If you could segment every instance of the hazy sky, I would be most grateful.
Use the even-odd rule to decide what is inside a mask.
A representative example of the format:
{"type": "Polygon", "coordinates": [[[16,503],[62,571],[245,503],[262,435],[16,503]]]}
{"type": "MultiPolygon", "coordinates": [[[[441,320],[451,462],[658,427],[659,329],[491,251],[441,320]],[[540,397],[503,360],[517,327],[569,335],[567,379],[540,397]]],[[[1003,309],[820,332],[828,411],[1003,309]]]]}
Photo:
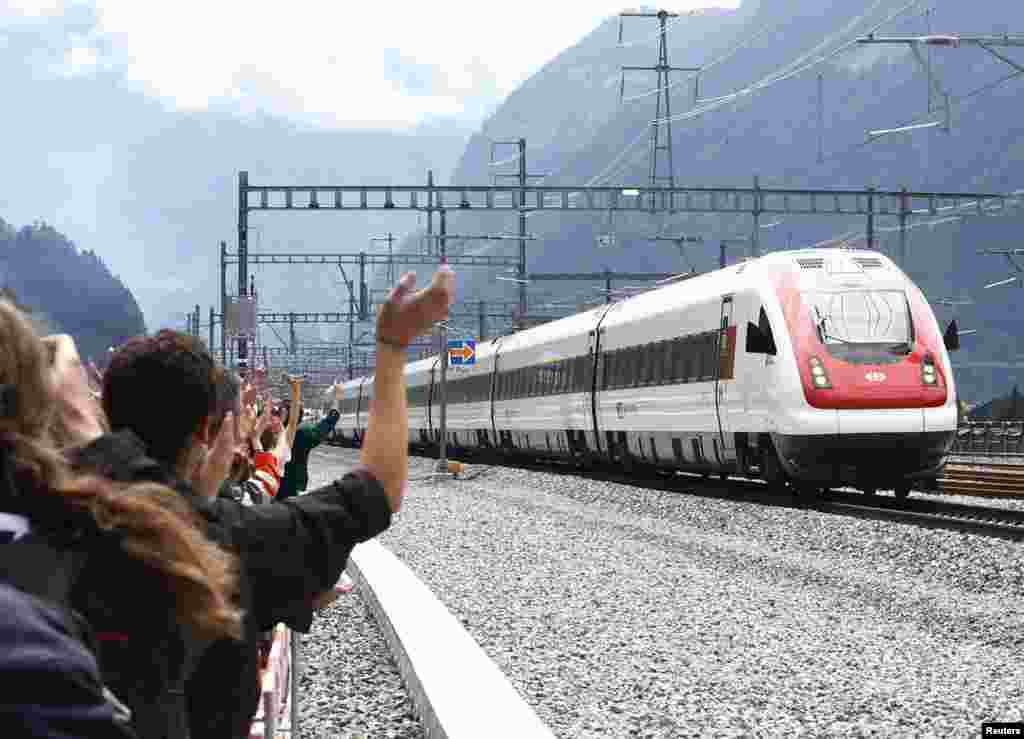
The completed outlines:
{"type": "MultiPolygon", "coordinates": [[[[459,0],[395,0],[385,3],[314,0],[269,3],[235,0],[177,0],[173,3],[132,0],[94,0],[100,25],[68,52],[68,60],[79,74],[86,74],[100,62],[124,67],[130,81],[178,109],[260,109],[316,124],[341,127],[405,127],[431,118],[454,116],[477,123],[514,88],[562,50],[574,44],[606,18],[626,8],[630,0],[523,0],[513,4],[459,0]]],[[[78,3],[47,0],[0,0],[0,30],[5,23],[38,21],[40,15],[61,14],[78,3]]],[[[736,7],[740,0],[676,0],[670,7],[680,11],[709,6],[736,7]]],[[[649,38],[657,27],[653,20],[628,24],[626,41],[649,38]]]]}

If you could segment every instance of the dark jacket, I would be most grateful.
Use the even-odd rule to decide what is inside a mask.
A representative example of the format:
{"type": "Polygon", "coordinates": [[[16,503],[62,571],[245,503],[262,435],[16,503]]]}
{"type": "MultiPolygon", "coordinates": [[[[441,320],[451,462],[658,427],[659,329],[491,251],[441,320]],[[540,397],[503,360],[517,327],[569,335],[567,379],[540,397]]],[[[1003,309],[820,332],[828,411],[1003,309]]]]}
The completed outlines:
{"type": "MultiPolygon", "coordinates": [[[[177,622],[173,594],[166,592],[156,583],[150,570],[143,564],[126,559],[116,541],[104,547],[95,547],[71,592],[71,604],[88,622],[97,635],[99,664],[105,683],[132,710],[134,727],[141,737],[157,739],[189,737],[188,712],[185,697],[186,682],[208,644],[196,640],[177,622]]],[[[145,456],[141,443],[132,435],[106,435],[86,447],[71,451],[67,455],[76,469],[93,471],[119,482],[149,481],[173,484],[159,464],[145,456]]],[[[220,529],[216,520],[209,517],[207,535],[217,542],[228,542],[227,532],[220,529]]],[[[201,503],[186,485],[178,490],[201,509],[201,503]]]]}
{"type": "MultiPolygon", "coordinates": [[[[337,583],[354,546],[383,532],[390,525],[391,511],[382,486],[373,477],[351,475],[280,505],[245,506],[225,496],[210,502],[197,500],[182,483],[177,484],[207,520],[213,538],[239,553],[241,564],[241,605],[246,612],[243,641],[221,640],[204,652],[186,686],[192,738],[245,737],[258,700],[257,643],[261,633],[282,622],[299,631],[308,631],[312,621],[311,600],[337,583]]],[[[153,471],[140,441],[129,432],[120,432],[99,439],[79,456],[79,462],[117,476],[120,469],[152,479],[153,471]]],[[[168,472],[163,471],[163,481],[171,481],[168,472]]]]}
{"type": "Polygon", "coordinates": [[[51,604],[4,583],[0,583],[0,681],[5,695],[0,702],[0,725],[3,736],[48,739],[129,739],[135,735],[124,721],[118,719],[119,707],[105,695],[96,659],[79,638],[75,624],[69,621],[66,613],[51,604]]]}
{"type": "Polygon", "coordinates": [[[297,430],[295,440],[291,450],[291,460],[285,464],[284,473],[280,488],[275,500],[280,502],[294,496],[307,489],[308,483],[308,462],[310,452],[327,438],[334,429],[340,417],[339,411],[331,409],[328,415],[315,424],[308,424],[300,426],[297,430]]]}
{"type": "Polygon", "coordinates": [[[101,739],[127,739],[134,737],[127,709],[104,685],[96,659],[96,644],[87,622],[70,607],[70,593],[90,554],[109,534],[100,530],[91,516],[68,508],[58,496],[21,495],[0,451],[0,511],[10,515],[0,522],[0,687],[0,732],[4,736],[27,736],[63,739],[94,737],[101,739]]]}

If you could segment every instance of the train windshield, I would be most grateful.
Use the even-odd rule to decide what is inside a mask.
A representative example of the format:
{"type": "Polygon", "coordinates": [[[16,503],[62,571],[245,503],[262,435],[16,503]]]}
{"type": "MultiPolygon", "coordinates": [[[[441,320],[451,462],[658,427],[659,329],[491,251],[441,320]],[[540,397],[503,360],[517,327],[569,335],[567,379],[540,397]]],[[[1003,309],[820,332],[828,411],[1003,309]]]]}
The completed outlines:
{"type": "Polygon", "coordinates": [[[861,290],[834,292],[812,292],[804,295],[805,304],[809,306],[810,316],[819,338],[832,353],[838,356],[855,353],[884,351],[889,354],[908,354],[914,341],[913,325],[905,292],[896,290],[861,290]]]}

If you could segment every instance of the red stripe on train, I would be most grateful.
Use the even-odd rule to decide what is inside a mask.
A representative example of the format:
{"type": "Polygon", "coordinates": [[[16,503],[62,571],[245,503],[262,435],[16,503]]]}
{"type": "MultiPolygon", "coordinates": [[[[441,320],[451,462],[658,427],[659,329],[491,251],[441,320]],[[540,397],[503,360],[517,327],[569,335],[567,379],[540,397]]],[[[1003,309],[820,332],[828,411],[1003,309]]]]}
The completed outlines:
{"type": "Polygon", "coordinates": [[[801,294],[798,275],[788,271],[775,274],[776,289],[791,339],[806,400],[813,408],[850,410],[941,407],[946,403],[948,391],[947,379],[940,361],[942,340],[933,329],[929,308],[913,290],[907,291],[914,326],[915,340],[911,353],[896,363],[886,364],[853,364],[832,356],[819,338],[801,294]],[[821,362],[830,380],[831,388],[819,388],[814,385],[809,360],[816,356],[821,362]],[[934,356],[938,380],[937,386],[926,386],[922,380],[922,361],[927,354],[934,356]]]}

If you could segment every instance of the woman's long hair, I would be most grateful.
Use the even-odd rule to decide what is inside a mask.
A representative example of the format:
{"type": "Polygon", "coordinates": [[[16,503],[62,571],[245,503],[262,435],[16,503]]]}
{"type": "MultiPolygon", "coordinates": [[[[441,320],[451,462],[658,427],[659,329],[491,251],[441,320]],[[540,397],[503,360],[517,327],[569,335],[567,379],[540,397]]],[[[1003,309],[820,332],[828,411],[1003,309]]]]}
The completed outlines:
{"type": "Polygon", "coordinates": [[[114,534],[127,557],[147,565],[174,599],[177,620],[200,637],[213,639],[224,636],[241,637],[241,613],[236,604],[238,569],[237,559],[206,538],[190,505],[177,492],[156,483],[119,484],[98,476],[75,474],[56,448],[54,437],[56,406],[46,349],[25,315],[6,300],[0,300],[0,386],[7,385],[0,408],[0,474],[9,474],[16,512],[25,514],[40,530],[93,529],[114,534]]]}

